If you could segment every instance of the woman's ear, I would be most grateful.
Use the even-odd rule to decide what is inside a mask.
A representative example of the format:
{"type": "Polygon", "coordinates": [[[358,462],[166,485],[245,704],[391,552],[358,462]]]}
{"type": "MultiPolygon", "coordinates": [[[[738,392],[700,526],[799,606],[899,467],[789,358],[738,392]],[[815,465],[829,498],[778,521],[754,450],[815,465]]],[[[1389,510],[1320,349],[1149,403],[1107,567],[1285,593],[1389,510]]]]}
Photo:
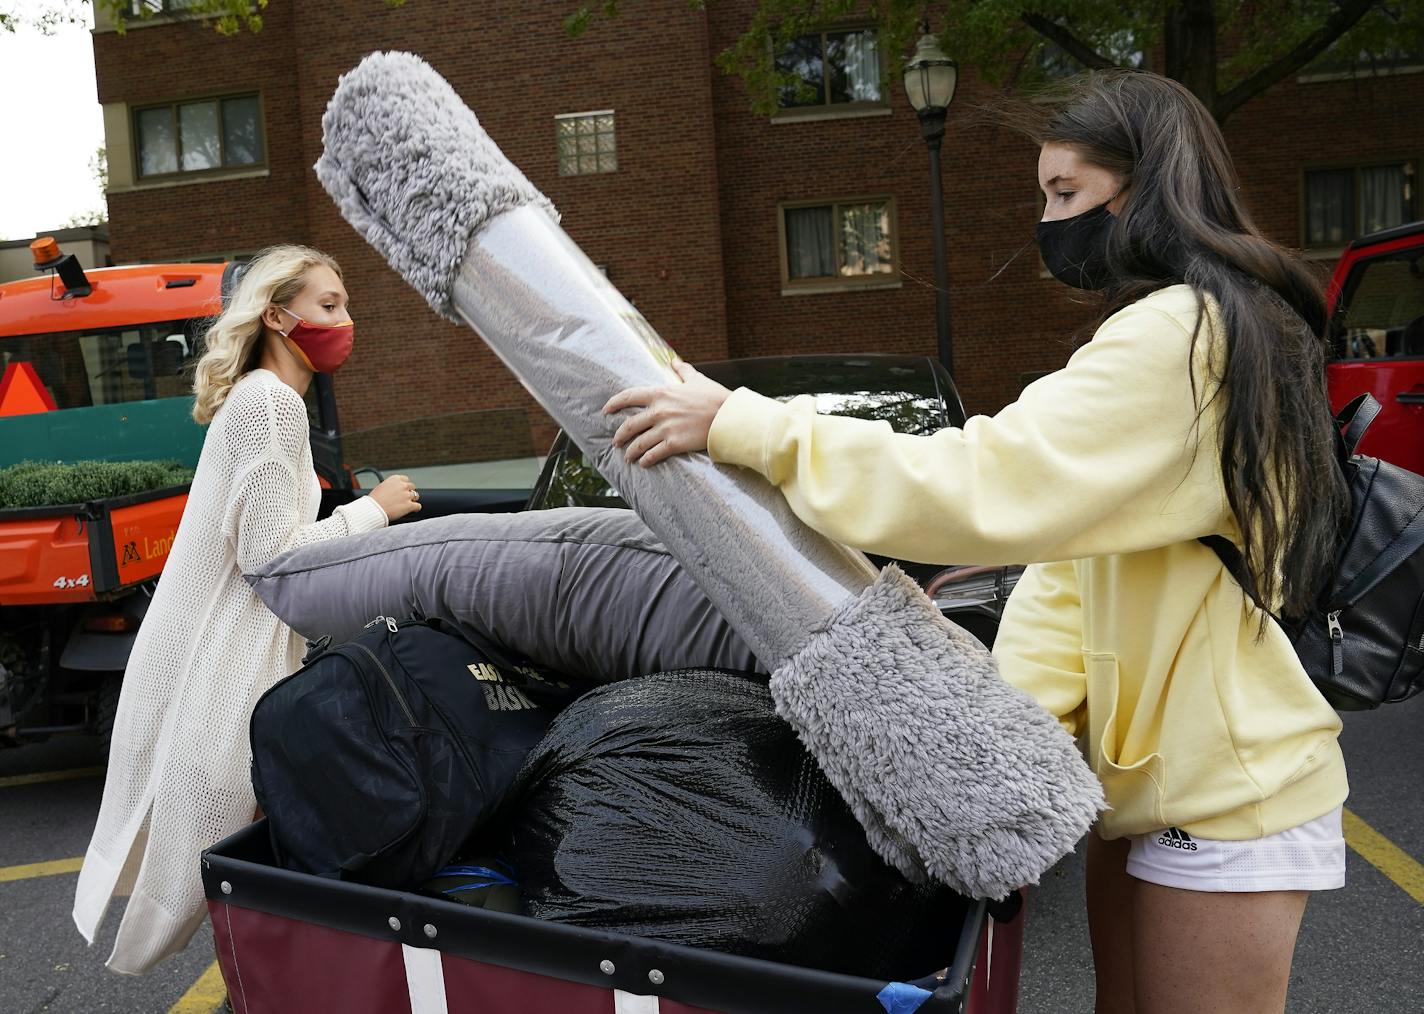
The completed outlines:
{"type": "Polygon", "coordinates": [[[269,306],[262,311],[261,318],[264,325],[270,330],[279,333],[288,329],[283,324],[281,314],[275,306],[269,306]]]}
{"type": "Polygon", "coordinates": [[[1130,181],[1124,181],[1121,185],[1117,194],[1114,198],[1107,203],[1107,210],[1116,216],[1120,215],[1129,199],[1131,189],[1131,185],[1130,181]]]}

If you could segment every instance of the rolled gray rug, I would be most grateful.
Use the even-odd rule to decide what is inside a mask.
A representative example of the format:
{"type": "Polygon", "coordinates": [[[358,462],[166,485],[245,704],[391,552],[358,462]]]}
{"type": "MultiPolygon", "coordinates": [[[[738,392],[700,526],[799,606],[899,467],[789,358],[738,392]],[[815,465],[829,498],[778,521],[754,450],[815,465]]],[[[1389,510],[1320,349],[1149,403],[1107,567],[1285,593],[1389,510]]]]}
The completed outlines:
{"type": "Polygon", "coordinates": [[[1101,787],[1060,725],[1029,698],[998,678],[992,658],[978,642],[943,619],[910,579],[893,567],[877,576],[863,556],[831,542],[800,523],[777,490],[752,473],[714,465],[705,454],[680,456],[648,470],[628,466],[610,444],[618,421],[600,413],[606,398],[629,386],[674,383],[673,352],[560,229],[547,199],[502,155],[455,92],[428,64],[409,53],[375,53],[343,76],[323,118],[324,151],[315,171],[345,217],[438,312],[473,327],[636,510],[773,674],[776,704],[854,810],[879,854],[910,877],[932,876],[973,897],[995,897],[1032,882],[1076,844],[1103,805],[1101,787]]]}

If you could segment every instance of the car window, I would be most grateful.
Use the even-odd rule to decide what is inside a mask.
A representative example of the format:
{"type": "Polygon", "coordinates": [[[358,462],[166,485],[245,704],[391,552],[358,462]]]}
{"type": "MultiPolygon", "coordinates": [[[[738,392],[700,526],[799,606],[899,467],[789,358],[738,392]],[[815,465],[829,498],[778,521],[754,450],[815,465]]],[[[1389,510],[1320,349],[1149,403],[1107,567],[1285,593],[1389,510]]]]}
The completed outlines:
{"type": "Polygon", "coordinates": [[[579,449],[561,435],[553,449],[547,477],[548,487],[536,489],[534,507],[539,509],[558,507],[626,507],[619,494],[588,461],[579,449]]]}
{"type": "Polygon", "coordinates": [[[886,421],[898,432],[921,434],[934,432],[954,422],[945,408],[945,388],[952,391],[952,382],[940,379],[930,360],[915,358],[886,362],[871,357],[832,360],[778,359],[758,359],[709,364],[704,371],[728,388],[746,387],[782,402],[807,394],[815,399],[818,413],[886,421]]]}
{"type": "MultiPolygon", "coordinates": [[[[931,434],[950,425],[950,417],[935,377],[927,366],[874,363],[857,359],[814,370],[794,360],[750,361],[716,364],[705,372],[728,387],[745,386],[783,402],[805,394],[814,397],[818,413],[886,421],[896,433],[931,434]]],[[[561,435],[551,450],[548,464],[528,506],[535,509],[577,506],[627,506],[613,488],[570,440],[561,435]]]]}
{"type": "Polygon", "coordinates": [[[30,363],[59,409],[76,408],[192,395],[191,369],[199,352],[203,320],[141,324],[109,329],[0,337],[0,375],[15,363],[30,363]]]}
{"type": "Polygon", "coordinates": [[[1337,357],[1345,359],[1371,359],[1407,356],[1424,356],[1424,247],[1384,255],[1359,262],[1349,274],[1334,324],[1337,357]]]}

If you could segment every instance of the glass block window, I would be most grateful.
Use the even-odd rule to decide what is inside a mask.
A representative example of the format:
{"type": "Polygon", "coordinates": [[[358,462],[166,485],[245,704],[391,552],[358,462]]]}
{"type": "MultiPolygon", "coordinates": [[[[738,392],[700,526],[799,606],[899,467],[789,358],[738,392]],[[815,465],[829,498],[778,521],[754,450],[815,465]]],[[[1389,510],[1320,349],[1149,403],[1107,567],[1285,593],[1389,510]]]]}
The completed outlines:
{"type": "Polygon", "coordinates": [[[241,95],[141,108],[133,113],[138,176],[149,177],[261,165],[265,160],[259,98],[255,95],[241,95]]]}
{"type": "Polygon", "coordinates": [[[780,85],[779,104],[783,110],[852,105],[879,105],[884,103],[883,68],[874,30],[862,29],[808,35],[793,40],[776,58],[776,69],[782,73],[792,75],[796,80],[780,85]]]}
{"type": "Polygon", "coordinates": [[[1419,204],[1414,163],[1410,160],[1382,164],[1308,170],[1304,174],[1303,217],[1304,246],[1327,247],[1341,246],[1361,236],[1409,222],[1418,217],[1419,204]]]}
{"type": "Polygon", "coordinates": [[[888,197],[817,204],[796,204],[781,208],[782,261],[783,279],[787,285],[846,282],[854,283],[893,278],[896,273],[895,219],[893,202],[888,197]]]}
{"type": "Polygon", "coordinates": [[[559,171],[561,176],[588,175],[614,172],[618,169],[614,111],[608,110],[595,112],[564,114],[555,117],[559,171]]]}

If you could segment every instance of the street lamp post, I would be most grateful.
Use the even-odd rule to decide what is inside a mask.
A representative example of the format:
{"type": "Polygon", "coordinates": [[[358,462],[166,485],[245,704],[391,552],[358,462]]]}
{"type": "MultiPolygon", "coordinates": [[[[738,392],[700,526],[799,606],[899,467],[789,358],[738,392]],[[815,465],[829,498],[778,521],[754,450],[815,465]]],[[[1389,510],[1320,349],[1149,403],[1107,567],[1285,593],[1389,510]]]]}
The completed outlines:
{"type": "Polygon", "coordinates": [[[936,297],[936,324],[939,359],[952,374],[952,351],[940,155],[948,106],[952,102],[957,82],[957,64],[942,53],[933,35],[926,33],[919,40],[915,55],[905,66],[903,80],[909,100],[920,121],[923,137],[929,150],[931,179],[931,207],[936,297]]]}

